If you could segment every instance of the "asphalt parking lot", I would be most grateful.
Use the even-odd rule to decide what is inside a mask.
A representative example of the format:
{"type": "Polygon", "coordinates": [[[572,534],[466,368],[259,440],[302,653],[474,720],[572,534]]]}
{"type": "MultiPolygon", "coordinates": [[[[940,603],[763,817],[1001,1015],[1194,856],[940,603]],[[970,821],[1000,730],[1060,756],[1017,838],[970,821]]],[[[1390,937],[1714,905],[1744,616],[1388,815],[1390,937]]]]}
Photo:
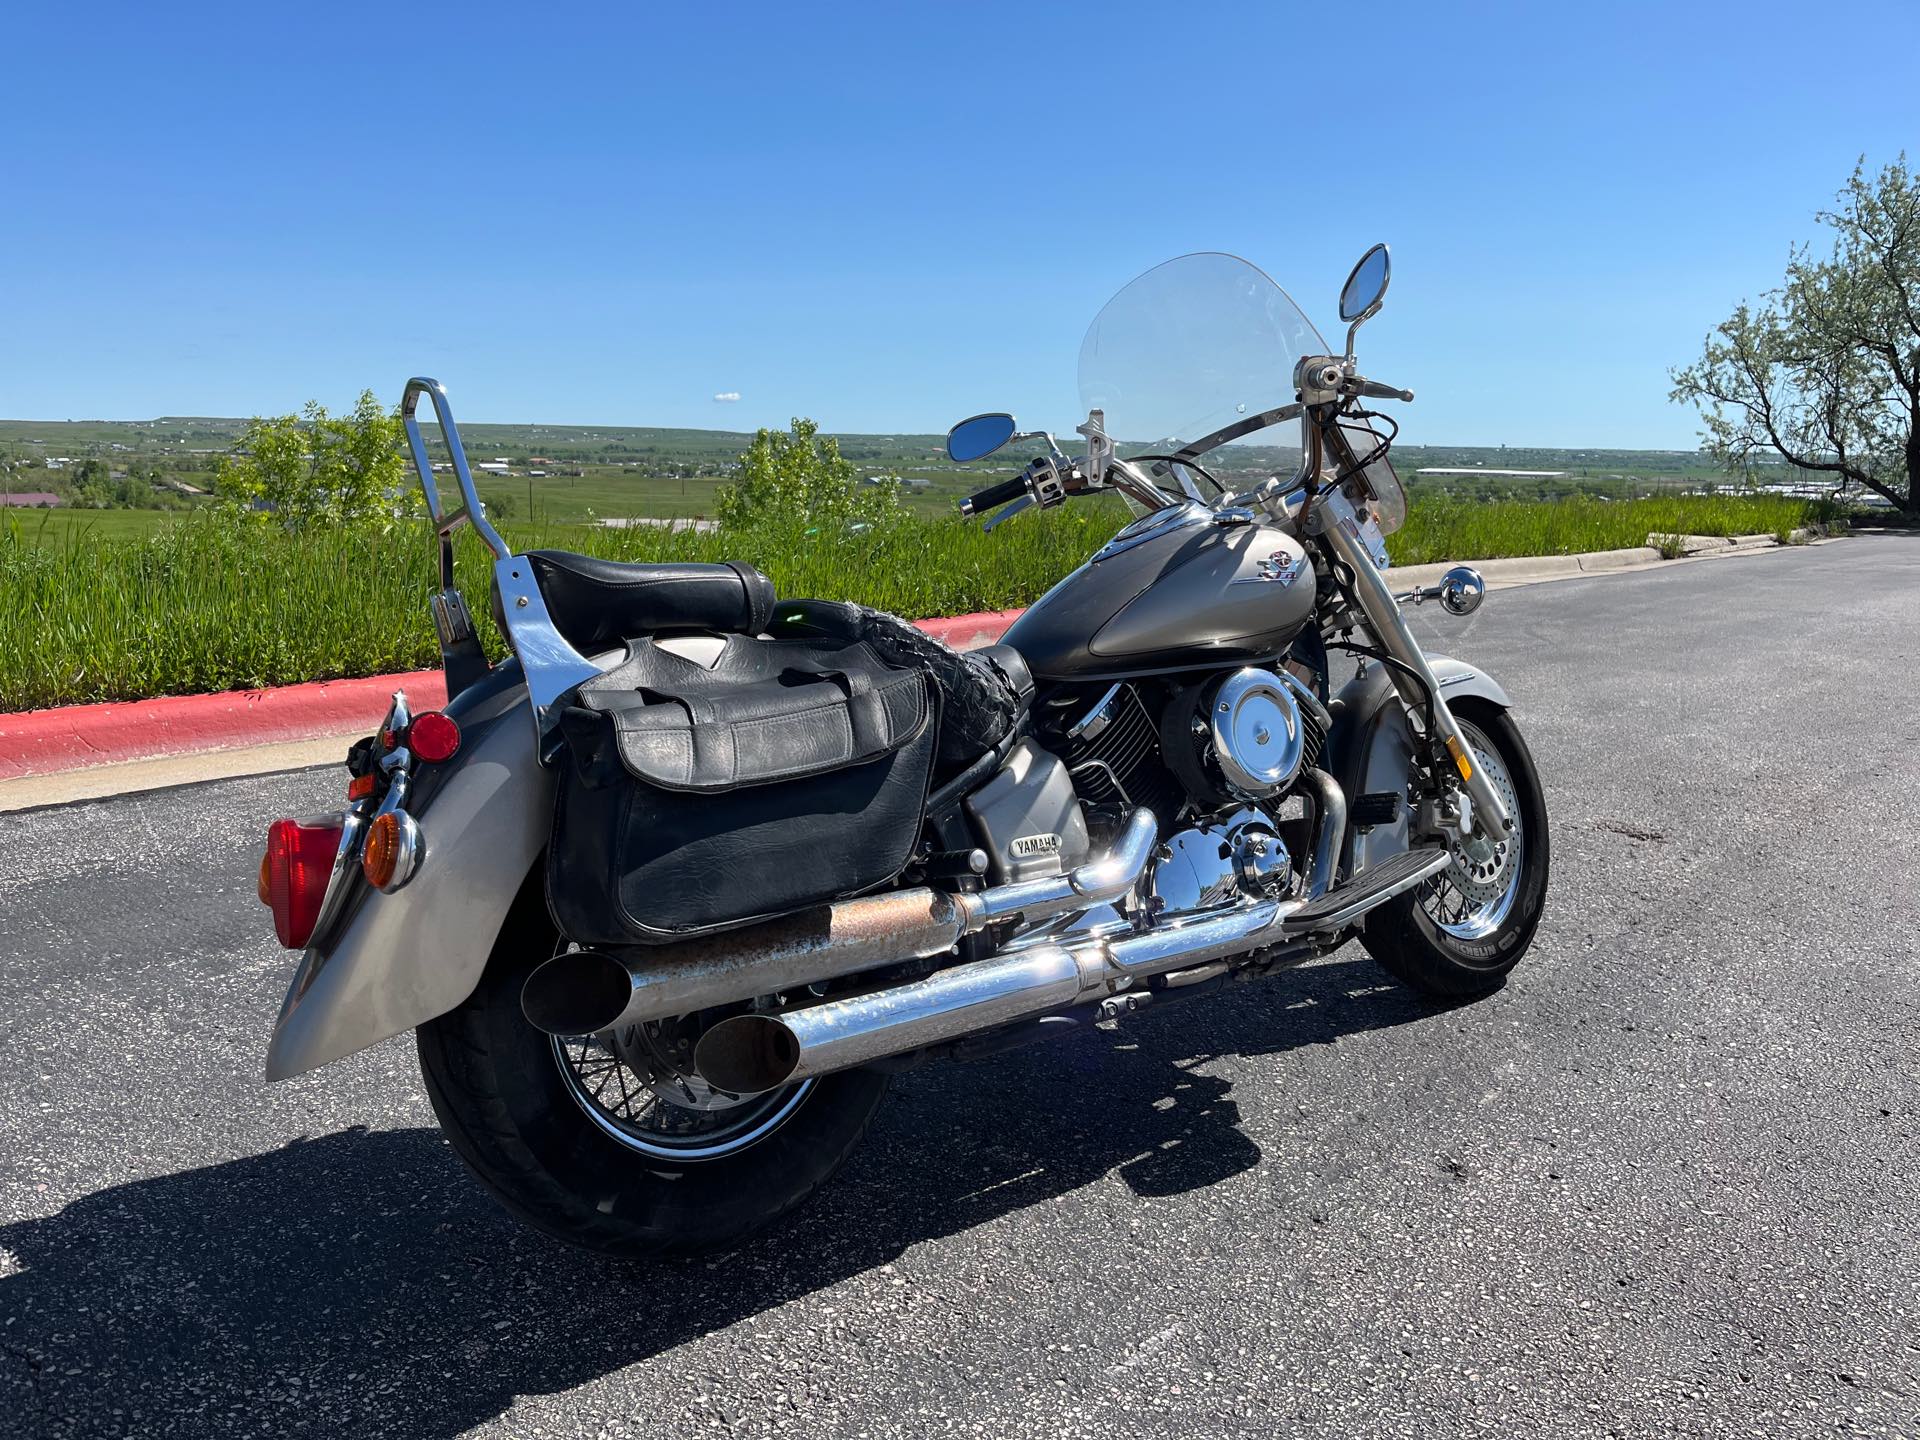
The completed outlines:
{"type": "Polygon", "coordinates": [[[492,1206],[437,1135],[405,1038],[274,1088],[258,1078],[266,1036],[291,968],[253,894],[258,840],[271,817],[326,807],[341,790],[334,772],[300,771],[8,816],[0,827],[0,1434],[28,1436],[913,1436],[1920,1435],[1920,540],[1861,536],[1828,546],[1498,593],[1468,622],[1420,614],[1423,639],[1492,670],[1511,690],[1549,791],[1555,874],[1539,944],[1503,993],[1468,1008],[1436,1009],[1391,986],[1356,945],[1306,970],[1039,1049],[903,1077],[863,1150],[799,1218],[723,1259],[674,1267],[608,1263],[524,1231],[492,1206]]]}

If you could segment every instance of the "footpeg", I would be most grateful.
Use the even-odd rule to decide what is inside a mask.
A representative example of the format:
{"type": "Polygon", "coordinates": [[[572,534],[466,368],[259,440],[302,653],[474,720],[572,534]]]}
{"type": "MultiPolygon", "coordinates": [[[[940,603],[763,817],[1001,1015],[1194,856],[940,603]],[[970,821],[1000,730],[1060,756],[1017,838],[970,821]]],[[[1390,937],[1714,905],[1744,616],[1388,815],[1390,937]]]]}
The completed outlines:
{"type": "Polygon", "coordinates": [[[1334,888],[1287,916],[1280,927],[1285,934],[1295,934],[1339,928],[1441,871],[1451,863],[1451,856],[1444,847],[1430,846],[1405,852],[1367,869],[1349,883],[1334,888]]]}
{"type": "Polygon", "coordinates": [[[1398,791],[1362,793],[1352,804],[1350,811],[1350,823],[1360,829],[1369,829],[1375,826],[1390,825],[1400,820],[1405,798],[1398,791]]]}

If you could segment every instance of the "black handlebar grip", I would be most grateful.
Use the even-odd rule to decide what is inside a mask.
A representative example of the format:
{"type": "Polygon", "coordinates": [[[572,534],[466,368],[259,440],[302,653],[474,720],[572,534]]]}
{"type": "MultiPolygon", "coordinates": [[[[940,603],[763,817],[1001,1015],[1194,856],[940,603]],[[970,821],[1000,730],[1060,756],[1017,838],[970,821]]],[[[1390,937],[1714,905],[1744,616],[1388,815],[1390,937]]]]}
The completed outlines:
{"type": "Polygon", "coordinates": [[[965,516],[971,516],[1019,498],[1027,493],[1027,482],[1025,476],[1021,475],[977,492],[960,502],[960,511],[965,516]]]}

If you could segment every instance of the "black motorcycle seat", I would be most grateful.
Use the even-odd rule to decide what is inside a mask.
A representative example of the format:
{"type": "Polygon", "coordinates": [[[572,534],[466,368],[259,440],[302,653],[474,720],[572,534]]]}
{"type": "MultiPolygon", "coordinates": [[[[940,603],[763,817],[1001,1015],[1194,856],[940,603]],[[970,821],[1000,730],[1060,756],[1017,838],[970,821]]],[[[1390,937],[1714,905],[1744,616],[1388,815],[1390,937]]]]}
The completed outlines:
{"type": "Polygon", "coordinates": [[[577,650],[585,654],[616,648],[631,637],[687,630],[752,635],[765,631],[775,608],[775,591],[770,579],[751,565],[740,563],[626,563],[555,550],[536,550],[526,554],[556,630],[577,650]]]}

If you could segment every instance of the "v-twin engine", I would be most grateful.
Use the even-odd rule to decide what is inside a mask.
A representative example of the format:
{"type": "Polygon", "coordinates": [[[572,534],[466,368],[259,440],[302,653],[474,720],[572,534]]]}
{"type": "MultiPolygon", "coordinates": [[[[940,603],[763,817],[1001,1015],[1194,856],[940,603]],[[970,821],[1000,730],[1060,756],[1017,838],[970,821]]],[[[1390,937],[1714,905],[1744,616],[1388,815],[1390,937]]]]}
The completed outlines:
{"type": "Polygon", "coordinates": [[[1286,670],[1247,667],[1192,683],[1145,681],[1116,683],[1082,712],[1059,725],[1053,739],[1082,798],[1092,805],[1147,806],[1169,821],[1187,811],[1216,812],[1252,801],[1270,802],[1286,797],[1301,777],[1318,766],[1332,722],[1330,714],[1309,688],[1286,670]]]}

